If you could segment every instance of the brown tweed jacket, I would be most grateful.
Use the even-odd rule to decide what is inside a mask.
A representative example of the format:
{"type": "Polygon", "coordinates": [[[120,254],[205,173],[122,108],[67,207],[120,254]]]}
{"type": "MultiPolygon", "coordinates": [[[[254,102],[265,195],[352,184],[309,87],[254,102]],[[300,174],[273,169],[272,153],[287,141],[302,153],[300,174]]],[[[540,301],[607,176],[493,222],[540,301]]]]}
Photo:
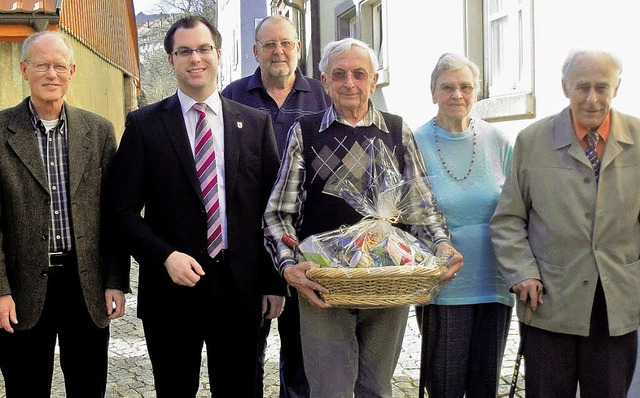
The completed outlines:
{"type": "MultiPolygon", "coordinates": [[[[50,194],[46,175],[35,134],[29,119],[28,98],[15,107],[0,111],[0,295],[11,294],[16,304],[16,310],[19,323],[13,327],[22,330],[30,329],[36,324],[42,312],[46,295],[47,283],[50,211],[50,194]]],[[[104,292],[106,287],[129,291],[129,257],[112,247],[106,219],[101,216],[101,198],[108,168],[117,146],[112,123],[100,116],[65,104],[68,125],[69,143],[69,180],[71,213],[74,235],[73,243],[77,254],[79,275],[87,307],[94,322],[100,327],[106,327],[109,322],[106,312],[104,292]]]]}

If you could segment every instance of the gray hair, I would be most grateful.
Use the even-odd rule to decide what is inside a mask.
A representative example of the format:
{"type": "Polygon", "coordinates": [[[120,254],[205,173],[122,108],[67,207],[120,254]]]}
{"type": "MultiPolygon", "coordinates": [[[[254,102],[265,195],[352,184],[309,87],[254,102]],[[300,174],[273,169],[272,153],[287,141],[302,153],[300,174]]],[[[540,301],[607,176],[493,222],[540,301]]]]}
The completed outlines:
{"type": "Polygon", "coordinates": [[[459,70],[468,67],[472,74],[474,86],[477,88],[479,87],[479,74],[480,76],[479,68],[471,61],[467,58],[461,55],[452,53],[445,53],[440,56],[432,73],[430,86],[432,95],[435,94],[437,80],[443,72],[453,70],[459,70]]]}
{"type": "Polygon", "coordinates": [[[359,40],[351,38],[346,38],[341,40],[328,43],[324,49],[319,64],[319,68],[322,73],[326,74],[327,70],[326,70],[330,59],[334,57],[342,54],[349,50],[352,47],[359,47],[363,49],[368,53],[374,74],[378,68],[378,61],[375,52],[365,43],[359,40]]]}
{"type": "Polygon", "coordinates": [[[296,27],[293,23],[288,17],[281,15],[271,15],[264,18],[260,21],[256,27],[255,32],[255,36],[254,38],[255,42],[259,42],[258,37],[259,33],[264,23],[271,21],[286,21],[290,25],[293,30],[295,35],[294,39],[298,41],[298,36],[296,27]]]}
{"type": "Polygon", "coordinates": [[[609,61],[613,67],[616,74],[616,78],[619,79],[623,69],[620,59],[611,53],[605,51],[597,50],[576,49],[572,49],[567,56],[567,57],[562,66],[562,83],[564,84],[569,78],[570,71],[581,61],[579,59],[584,56],[605,59],[609,61]]]}
{"type": "Polygon", "coordinates": [[[59,38],[64,44],[67,49],[68,57],[68,61],[70,65],[74,63],[74,53],[73,48],[69,39],[64,35],[54,31],[41,31],[32,34],[24,40],[22,47],[21,61],[25,61],[30,55],[31,45],[37,40],[45,36],[51,36],[59,38]]]}

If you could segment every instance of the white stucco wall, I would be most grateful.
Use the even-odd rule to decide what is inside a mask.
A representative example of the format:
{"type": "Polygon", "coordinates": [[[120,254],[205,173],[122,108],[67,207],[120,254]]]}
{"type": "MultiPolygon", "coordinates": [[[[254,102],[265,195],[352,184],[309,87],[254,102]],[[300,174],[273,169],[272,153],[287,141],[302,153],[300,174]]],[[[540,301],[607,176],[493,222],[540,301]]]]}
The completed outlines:
{"type": "MultiPolygon", "coordinates": [[[[622,60],[624,67],[621,87],[613,103],[614,107],[623,112],[640,116],[636,95],[640,88],[640,57],[633,32],[638,22],[631,3],[625,0],[564,0],[560,1],[536,1],[534,7],[536,118],[496,123],[499,127],[514,135],[521,129],[538,119],[556,113],[568,105],[568,100],[563,96],[560,80],[561,65],[570,49],[577,47],[606,49],[615,52],[622,60]]],[[[429,86],[430,75],[439,56],[444,52],[464,53],[464,14],[463,1],[427,1],[387,0],[387,9],[389,52],[389,85],[377,89],[374,100],[379,107],[402,116],[412,128],[416,128],[434,116],[436,109],[432,102],[429,86]]],[[[321,41],[323,46],[328,42],[335,39],[335,6],[344,2],[333,0],[322,0],[321,15],[321,41]]]]}

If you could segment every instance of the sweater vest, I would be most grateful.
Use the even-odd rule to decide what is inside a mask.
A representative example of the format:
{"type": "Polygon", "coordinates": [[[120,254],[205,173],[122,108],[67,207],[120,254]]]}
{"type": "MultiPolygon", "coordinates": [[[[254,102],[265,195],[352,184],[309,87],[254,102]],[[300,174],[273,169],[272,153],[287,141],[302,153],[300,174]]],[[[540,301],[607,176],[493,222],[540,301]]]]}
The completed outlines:
{"type": "Polygon", "coordinates": [[[299,121],[301,126],[306,174],[303,190],[307,196],[304,201],[303,218],[298,235],[300,241],[311,235],[337,229],[343,226],[352,225],[358,222],[364,217],[353,208],[342,198],[323,193],[324,186],[328,178],[343,165],[350,167],[366,167],[370,161],[365,150],[372,139],[377,138],[381,140],[395,157],[396,164],[401,173],[404,169],[404,147],[402,141],[402,117],[382,112],[390,134],[384,133],[374,125],[353,127],[336,122],[332,123],[326,131],[318,132],[325,111],[313,115],[300,117],[299,121]]]}

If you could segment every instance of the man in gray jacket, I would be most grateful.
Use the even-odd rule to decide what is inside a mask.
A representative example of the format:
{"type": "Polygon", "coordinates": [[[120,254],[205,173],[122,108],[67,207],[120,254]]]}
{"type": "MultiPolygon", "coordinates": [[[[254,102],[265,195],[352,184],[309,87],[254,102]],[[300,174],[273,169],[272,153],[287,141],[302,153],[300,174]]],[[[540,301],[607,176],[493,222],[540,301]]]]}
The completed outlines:
{"type": "Polygon", "coordinates": [[[46,31],[33,34],[25,40],[20,63],[21,74],[29,84],[31,95],[16,106],[0,112],[0,367],[5,383],[7,397],[50,397],[55,346],[58,341],[67,397],[86,398],[104,398],[107,380],[109,321],[124,315],[125,293],[129,290],[129,257],[112,248],[105,217],[101,217],[103,188],[110,163],[117,149],[113,123],[97,115],[68,105],[63,99],[75,71],[72,46],[65,37],[55,32],[46,31]]]}
{"type": "Polygon", "coordinates": [[[582,397],[626,397],[636,361],[637,331],[640,321],[640,120],[611,110],[611,103],[619,88],[622,66],[618,59],[606,52],[575,50],[568,55],[562,70],[562,88],[570,103],[562,112],[534,123],[519,134],[516,141],[512,166],[491,223],[491,235],[504,278],[518,298],[518,313],[522,330],[527,327],[524,342],[527,397],[574,397],[579,382],[582,397]],[[532,311],[530,326],[524,324],[528,311],[532,311]]]}

